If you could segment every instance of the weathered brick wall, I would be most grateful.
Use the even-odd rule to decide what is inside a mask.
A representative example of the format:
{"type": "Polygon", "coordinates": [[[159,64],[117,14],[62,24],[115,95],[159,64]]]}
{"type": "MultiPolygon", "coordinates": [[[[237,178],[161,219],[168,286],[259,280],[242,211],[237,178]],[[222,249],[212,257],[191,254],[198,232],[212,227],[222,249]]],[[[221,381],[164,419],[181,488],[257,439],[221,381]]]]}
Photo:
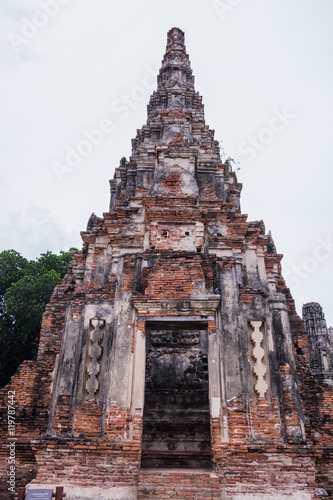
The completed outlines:
{"type": "Polygon", "coordinates": [[[226,498],[232,498],[237,495],[241,498],[246,495],[262,495],[263,498],[278,498],[278,494],[283,498],[288,498],[302,490],[303,498],[311,499],[313,494],[314,482],[314,465],[312,459],[306,456],[302,457],[299,453],[295,454],[290,450],[276,450],[272,449],[268,452],[263,452],[259,449],[253,449],[244,454],[240,450],[230,454],[219,472],[222,480],[223,490],[226,494],[226,498]]]}
{"type": "Polygon", "coordinates": [[[66,441],[43,443],[42,447],[35,445],[35,449],[38,460],[38,477],[32,483],[57,485],[68,484],[84,488],[102,485],[103,489],[125,486],[131,486],[136,483],[138,472],[138,463],[133,456],[137,456],[137,443],[106,443],[102,441],[87,442],[66,441]]]}
{"type": "Polygon", "coordinates": [[[322,377],[318,378],[314,376],[310,368],[308,338],[305,326],[303,322],[296,312],[294,301],[282,277],[279,281],[279,288],[285,295],[287,299],[293,341],[294,353],[297,365],[300,382],[302,400],[306,417],[306,429],[308,445],[315,462],[316,483],[316,487],[325,489],[329,496],[325,498],[333,498],[333,387],[327,384],[322,377]]]}

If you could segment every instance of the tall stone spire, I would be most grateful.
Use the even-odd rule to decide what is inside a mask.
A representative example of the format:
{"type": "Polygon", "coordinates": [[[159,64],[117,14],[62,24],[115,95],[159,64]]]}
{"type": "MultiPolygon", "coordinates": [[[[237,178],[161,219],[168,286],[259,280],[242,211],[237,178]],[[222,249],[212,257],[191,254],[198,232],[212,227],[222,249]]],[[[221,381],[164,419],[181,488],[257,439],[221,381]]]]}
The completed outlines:
{"type": "Polygon", "coordinates": [[[223,164],[220,157],[218,143],[214,139],[214,132],[205,123],[202,98],[194,89],[194,78],[184,42],[184,32],[177,28],[173,28],[168,32],[166,50],[157,79],[157,90],[152,94],[148,107],[148,118],[146,124],[138,130],[136,138],[132,140],[132,154],[129,161],[122,159],[119,167],[115,172],[114,179],[110,181],[111,194],[110,211],[116,206],[129,206],[135,199],[144,196],[169,195],[195,196],[202,200],[216,198],[231,204],[231,208],[240,211],[240,204],[239,200],[241,187],[228,163],[223,164]],[[179,178],[178,191],[173,184],[173,191],[167,188],[168,183],[167,178],[176,174],[179,178]]]}
{"type": "Polygon", "coordinates": [[[184,33],[177,28],[172,28],[168,33],[166,52],[162,61],[162,65],[158,77],[158,87],[156,92],[152,96],[148,108],[148,117],[153,118],[164,112],[168,112],[172,110],[179,110],[180,114],[187,112],[195,113],[202,121],[204,118],[202,99],[195,91],[194,86],[194,78],[184,42],[184,33]]]}

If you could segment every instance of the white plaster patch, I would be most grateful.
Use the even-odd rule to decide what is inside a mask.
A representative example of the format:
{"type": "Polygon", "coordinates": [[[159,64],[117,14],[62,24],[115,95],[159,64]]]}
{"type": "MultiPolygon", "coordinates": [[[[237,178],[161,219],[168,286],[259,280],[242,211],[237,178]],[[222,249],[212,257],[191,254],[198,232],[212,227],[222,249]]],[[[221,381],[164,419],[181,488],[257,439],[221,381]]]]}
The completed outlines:
{"type": "Polygon", "coordinates": [[[84,327],[89,329],[90,320],[97,317],[103,319],[107,322],[105,323],[111,324],[113,315],[113,306],[108,303],[103,303],[101,304],[86,304],[84,310],[84,327]]]}
{"type": "MultiPolygon", "coordinates": [[[[137,499],[137,487],[117,487],[105,489],[97,487],[83,488],[85,487],[76,487],[72,485],[66,487],[66,483],[61,485],[64,487],[64,491],[66,494],[66,500],[133,500],[137,499]]],[[[56,485],[37,485],[33,484],[28,486],[28,489],[37,489],[52,488],[55,492],[56,485]]]]}
{"type": "Polygon", "coordinates": [[[250,274],[254,275],[256,274],[257,266],[257,256],[255,250],[247,248],[245,254],[245,260],[247,271],[250,274]]]}
{"type": "Polygon", "coordinates": [[[233,500],[270,500],[268,499],[275,500],[311,500],[311,494],[304,492],[298,492],[287,494],[281,494],[275,493],[267,494],[245,494],[235,495],[229,498],[233,500]]]}
{"type": "Polygon", "coordinates": [[[211,400],[211,408],[212,418],[218,418],[220,415],[221,399],[218,397],[212,397],[211,400]]]}
{"type": "Polygon", "coordinates": [[[209,254],[215,255],[218,257],[233,257],[234,255],[233,250],[230,248],[221,249],[215,248],[209,248],[209,254]]]}
{"type": "Polygon", "coordinates": [[[285,466],[292,466],[293,462],[293,458],[281,454],[279,457],[273,456],[269,456],[268,454],[267,459],[268,461],[282,464],[285,466]]]}
{"type": "Polygon", "coordinates": [[[179,167],[183,168],[183,169],[192,174],[194,173],[191,170],[190,159],[188,158],[182,158],[178,157],[176,158],[165,158],[165,159],[164,163],[165,167],[174,167],[175,164],[179,165],[179,167]]]}
{"type": "MultiPolygon", "coordinates": [[[[196,224],[159,224],[157,229],[156,236],[156,244],[157,248],[168,248],[176,250],[177,249],[188,251],[195,251],[196,247],[196,224]]],[[[200,242],[202,245],[203,241],[200,242]]]]}

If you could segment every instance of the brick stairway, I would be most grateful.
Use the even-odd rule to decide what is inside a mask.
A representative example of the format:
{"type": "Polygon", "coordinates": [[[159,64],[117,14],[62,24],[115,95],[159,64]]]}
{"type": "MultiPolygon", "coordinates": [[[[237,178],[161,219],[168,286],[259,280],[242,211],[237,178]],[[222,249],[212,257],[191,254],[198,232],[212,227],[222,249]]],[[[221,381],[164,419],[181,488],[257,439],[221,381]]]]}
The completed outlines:
{"type": "Polygon", "coordinates": [[[138,491],[137,500],[150,500],[148,499],[163,500],[176,499],[179,500],[194,500],[221,499],[222,495],[218,477],[212,472],[199,469],[141,469],[139,476],[138,491]]]}

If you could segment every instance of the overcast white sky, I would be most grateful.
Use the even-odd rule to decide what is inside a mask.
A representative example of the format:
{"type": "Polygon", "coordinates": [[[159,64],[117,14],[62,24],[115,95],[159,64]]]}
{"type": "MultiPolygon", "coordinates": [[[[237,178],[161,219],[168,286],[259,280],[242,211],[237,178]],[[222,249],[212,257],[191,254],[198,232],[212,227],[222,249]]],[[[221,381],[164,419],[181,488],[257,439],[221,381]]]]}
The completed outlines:
{"type": "Polygon", "coordinates": [[[196,79],[196,88],[203,96],[207,124],[216,131],[216,139],[222,141],[226,153],[237,161],[239,181],[243,183],[242,210],[252,220],[264,220],[267,231],[271,230],[279,253],[284,253],[283,271],[295,299],[298,313],[305,302],[314,301],[322,304],[329,324],[333,324],[332,290],[333,274],[332,182],[333,146],[333,29],[333,0],[61,0],[1,0],[0,87],[1,122],[0,127],[1,186],[0,191],[0,251],[13,248],[28,258],[36,258],[41,252],[66,250],[72,246],[81,247],[80,231],[85,230],[87,221],[93,211],[99,216],[109,209],[109,181],[121,157],[131,155],[131,140],[146,120],[146,107],[151,93],[156,87],[156,75],[165,51],[167,32],[173,25],[185,30],[187,47],[196,79]],[[104,128],[98,145],[86,146],[87,134],[103,124],[104,128]],[[73,151],[81,151],[73,163],[73,151]]]}

